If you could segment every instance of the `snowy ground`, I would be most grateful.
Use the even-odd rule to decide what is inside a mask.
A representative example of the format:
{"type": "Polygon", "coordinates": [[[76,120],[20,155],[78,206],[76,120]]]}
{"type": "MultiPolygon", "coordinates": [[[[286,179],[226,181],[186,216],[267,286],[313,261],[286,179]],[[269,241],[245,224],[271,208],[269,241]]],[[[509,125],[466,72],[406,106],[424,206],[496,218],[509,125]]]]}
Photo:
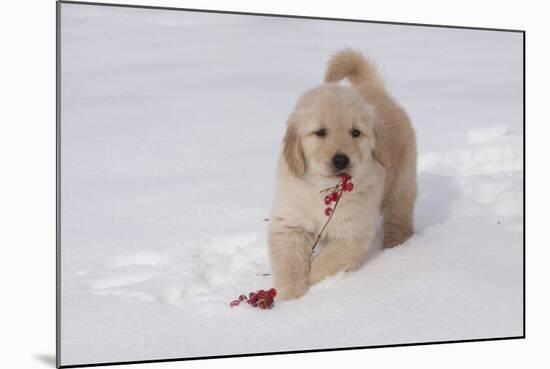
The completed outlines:
{"type": "Polygon", "coordinates": [[[61,361],[63,365],[86,363],[186,357],[522,335],[523,136],[522,119],[522,35],[513,33],[429,28],[70,5],[62,4],[62,278],[61,361]],[[280,303],[272,311],[228,307],[229,301],[243,292],[272,286],[266,248],[266,235],[274,178],[274,169],[287,116],[300,93],[320,82],[328,55],[345,46],[359,47],[379,63],[391,91],[408,111],[417,131],[419,146],[419,199],[416,213],[417,235],[402,247],[381,251],[379,238],[374,251],[360,271],[338,275],[321,283],[300,300],[280,303]]]}

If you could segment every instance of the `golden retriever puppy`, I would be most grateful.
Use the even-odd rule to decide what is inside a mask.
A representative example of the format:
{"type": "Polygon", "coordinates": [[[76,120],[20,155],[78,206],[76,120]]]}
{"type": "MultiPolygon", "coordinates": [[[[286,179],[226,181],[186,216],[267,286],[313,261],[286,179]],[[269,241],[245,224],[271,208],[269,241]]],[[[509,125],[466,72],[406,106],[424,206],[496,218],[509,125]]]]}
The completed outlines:
{"type": "Polygon", "coordinates": [[[407,115],[388,93],[374,66],[359,52],[347,49],[334,55],[329,61],[324,84],[306,92],[301,96],[289,118],[281,156],[278,163],[274,201],[269,229],[269,252],[275,286],[282,299],[298,298],[306,293],[310,286],[333,274],[358,268],[368,251],[374,236],[377,220],[383,215],[384,247],[393,247],[406,241],[413,233],[413,212],[416,196],[416,146],[414,132],[407,115]],[[322,190],[334,186],[343,173],[353,176],[354,191],[344,193],[330,222],[321,236],[322,251],[314,257],[312,247],[319,232],[326,221],[322,190]],[[336,84],[345,78],[349,80],[352,88],[336,84]]]}

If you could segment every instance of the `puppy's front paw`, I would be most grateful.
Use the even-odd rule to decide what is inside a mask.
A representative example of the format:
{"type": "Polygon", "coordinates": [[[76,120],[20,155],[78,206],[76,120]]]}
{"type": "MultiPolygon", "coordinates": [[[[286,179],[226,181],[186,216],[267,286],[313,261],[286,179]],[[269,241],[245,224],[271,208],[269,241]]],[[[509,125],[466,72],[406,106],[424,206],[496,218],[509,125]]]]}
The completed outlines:
{"type": "Polygon", "coordinates": [[[277,297],[283,300],[287,300],[296,299],[301,297],[307,292],[309,288],[309,283],[302,281],[298,283],[288,284],[277,288],[277,297]]]}

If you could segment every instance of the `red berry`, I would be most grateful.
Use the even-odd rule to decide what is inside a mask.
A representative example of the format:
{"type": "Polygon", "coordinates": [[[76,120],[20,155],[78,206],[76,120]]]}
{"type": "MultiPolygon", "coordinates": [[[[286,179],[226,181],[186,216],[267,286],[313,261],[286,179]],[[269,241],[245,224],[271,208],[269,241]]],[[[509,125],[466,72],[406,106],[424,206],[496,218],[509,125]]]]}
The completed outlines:
{"type": "Polygon", "coordinates": [[[268,290],[269,295],[272,299],[273,298],[277,295],[277,293],[276,289],[272,288],[268,290]]]}
{"type": "Polygon", "coordinates": [[[339,194],[337,192],[333,192],[331,195],[331,200],[333,201],[337,201],[339,197],[339,194]]]}
{"type": "Polygon", "coordinates": [[[341,177],[342,183],[342,185],[345,189],[345,187],[348,182],[350,178],[347,174],[343,174],[341,177]]]}
{"type": "Polygon", "coordinates": [[[354,187],[353,183],[350,182],[346,184],[346,186],[345,190],[349,192],[351,192],[352,191],[354,187]]]}
{"type": "Polygon", "coordinates": [[[325,210],[325,214],[327,217],[331,215],[333,211],[333,209],[329,207],[328,206],[325,210]]]}
{"type": "Polygon", "coordinates": [[[327,195],[324,199],[324,201],[325,205],[329,205],[332,201],[333,199],[332,197],[327,195]]]}
{"type": "Polygon", "coordinates": [[[268,303],[265,299],[262,299],[258,301],[258,307],[260,307],[262,309],[266,309],[269,304],[268,303]]]}
{"type": "Polygon", "coordinates": [[[252,292],[250,292],[249,295],[249,299],[257,299],[258,297],[258,295],[256,293],[252,292]]]}
{"type": "Polygon", "coordinates": [[[247,297],[244,295],[240,295],[239,298],[240,301],[247,300],[247,297]]]}
{"type": "Polygon", "coordinates": [[[239,300],[235,300],[231,302],[230,305],[232,307],[238,306],[240,303],[240,301],[239,300]]]}

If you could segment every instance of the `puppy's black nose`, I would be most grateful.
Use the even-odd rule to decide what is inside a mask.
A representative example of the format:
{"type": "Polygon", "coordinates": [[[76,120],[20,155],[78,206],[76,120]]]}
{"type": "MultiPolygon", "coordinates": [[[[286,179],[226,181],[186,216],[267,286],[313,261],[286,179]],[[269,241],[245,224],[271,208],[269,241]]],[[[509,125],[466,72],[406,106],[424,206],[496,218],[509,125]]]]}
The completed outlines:
{"type": "Polygon", "coordinates": [[[344,154],[337,154],[333,156],[332,160],[333,164],[336,169],[341,170],[346,169],[349,165],[350,161],[348,156],[344,154]]]}

